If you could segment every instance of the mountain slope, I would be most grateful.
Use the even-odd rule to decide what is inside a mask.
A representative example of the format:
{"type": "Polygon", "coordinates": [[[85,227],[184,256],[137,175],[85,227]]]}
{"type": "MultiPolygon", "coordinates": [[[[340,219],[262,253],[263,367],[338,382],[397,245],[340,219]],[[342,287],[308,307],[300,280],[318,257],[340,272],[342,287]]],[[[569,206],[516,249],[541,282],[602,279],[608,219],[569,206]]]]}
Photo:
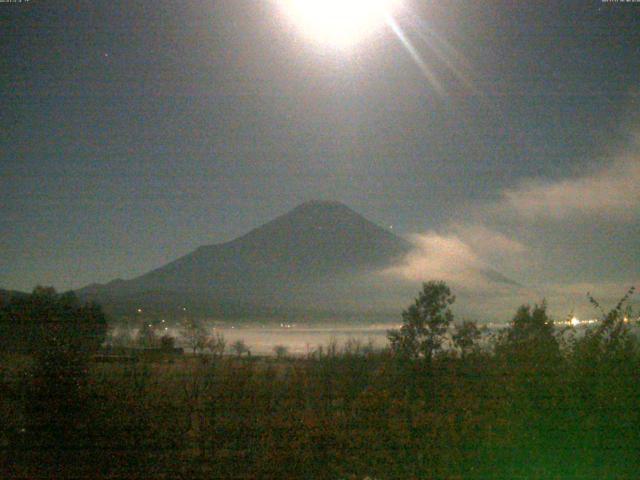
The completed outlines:
{"type": "Polygon", "coordinates": [[[105,304],[119,303],[123,306],[139,302],[142,297],[155,299],[164,303],[189,299],[211,304],[243,304],[251,310],[258,305],[281,308],[303,305],[316,286],[327,281],[364,273],[389,266],[404,256],[412,248],[409,243],[366,219],[341,203],[313,201],[306,203],[230,242],[201,247],[191,253],[155,270],[131,280],[116,280],[104,285],[91,285],[77,292],[83,297],[94,299],[105,304]]]}

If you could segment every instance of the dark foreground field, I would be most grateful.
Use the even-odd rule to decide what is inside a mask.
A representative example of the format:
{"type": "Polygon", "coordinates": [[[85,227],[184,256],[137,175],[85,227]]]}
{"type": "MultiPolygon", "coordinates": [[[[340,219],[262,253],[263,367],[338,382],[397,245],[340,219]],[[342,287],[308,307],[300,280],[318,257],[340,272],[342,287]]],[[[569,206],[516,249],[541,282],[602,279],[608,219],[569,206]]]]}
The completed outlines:
{"type": "Polygon", "coordinates": [[[421,360],[399,361],[385,354],[352,352],[309,359],[284,360],[183,358],[167,364],[167,359],[133,364],[92,364],[82,385],[55,386],[43,396],[25,358],[3,358],[1,455],[3,478],[374,478],[635,478],[640,464],[640,404],[639,359],[636,345],[605,355],[592,356],[572,350],[550,363],[475,352],[463,358],[445,355],[428,364],[421,360]]]}
{"type": "Polygon", "coordinates": [[[580,337],[552,326],[543,307],[521,308],[508,328],[481,343],[475,325],[465,324],[454,330],[455,348],[443,350],[435,343],[451,319],[446,305],[429,310],[423,300],[443,285],[430,286],[404,315],[404,327],[390,336],[391,347],[383,353],[352,343],[340,351],[331,346],[302,358],[257,358],[222,355],[159,355],[106,363],[92,362],[87,338],[74,335],[84,327],[102,324],[98,311],[78,307],[74,300],[47,293],[3,309],[5,324],[36,336],[20,336],[14,345],[35,345],[29,354],[2,353],[0,367],[0,478],[110,478],[185,478],[468,479],[637,479],[640,465],[640,347],[620,307],[603,316],[600,323],[580,337]]]}

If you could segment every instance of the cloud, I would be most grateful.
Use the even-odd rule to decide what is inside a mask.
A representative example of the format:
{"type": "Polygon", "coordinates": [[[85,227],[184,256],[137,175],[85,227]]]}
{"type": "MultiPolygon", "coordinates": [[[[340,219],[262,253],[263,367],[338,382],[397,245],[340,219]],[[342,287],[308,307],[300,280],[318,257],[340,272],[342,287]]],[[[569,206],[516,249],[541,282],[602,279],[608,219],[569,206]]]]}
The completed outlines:
{"type": "Polygon", "coordinates": [[[486,267],[511,272],[519,270],[529,266],[528,256],[529,250],[527,246],[513,236],[509,236],[503,233],[484,225],[477,223],[457,223],[450,226],[451,231],[475,252],[476,255],[486,267]]]}
{"type": "Polygon", "coordinates": [[[409,280],[420,281],[432,278],[439,278],[445,280],[456,280],[467,274],[469,270],[483,268],[484,264],[468,245],[456,236],[446,236],[433,232],[413,235],[409,237],[415,248],[409,253],[401,264],[389,270],[388,273],[396,274],[409,280]]]}
{"type": "Polygon", "coordinates": [[[546,182],[533,180],[525,182],[518,187],[504,192],[502,207],[527,219],[538,218],[560,220],[575,216],[599,216],[603,215],[624,219],[638,215],[640,208],[640,156],[619,159],[607,167],[595,173],[577,178],[546,182]]]}
{"type": "Polygon", "coordinates": [[[610,159],[606,166],[571,178],[547,181],[530,179],[502,192],[499,200],[475,205],[438,230],[408,236],[415,248],[398,264],[382,272],[388,282],[416,287],[420,281],[445,280],[458,297],[456,308],[474,318],[509,320],[519,305],[547,300],[551,314],[561,319],[572,312],[584,318],[596,315],[586,296],[589,291],[606,305],[613,305],[626,291],[630,285],[640,286],[637,274],[637,237],[633,232],[640,219],[640,156],[634,148],[640,146],[640,141],[635,141],[623,155],[610,159]],[[497,272],[524,285],[510,285],[501,281],[497,272]],[[628,250],[626,257],[619,252],[628,250]]]}
{"type": "Polygon", "coordinates": [[[445,231],[411,235],[408,239],[413,243],[414,249],[398,264],[381,272],[377,277],[382,283],[376,285],[381,289],[381,297],[392,298],[400,306],[419,290],[419,283],[431,280],[444,280],[458,298],[454,307],[458,318],[470,318],[482,321],[509,321],[520,305],[541,302],[544,298],[548,302],[550,314],[557,319],[563,319],[572,313],[581,318],[594,318],[598,313],[588,301],[587,293],[591,292],[606,308],[614,305],[634,282],[616,281],[580,281],[558,282],[551,277],[539,284],[530,284],[524,268],[540,260],[531,254],[530,248],[510,236],[481,225],[453,224],[445,231]],[[512,279],[509,272],[519,270],[527,285],[517,285],[498,281],[489,273],[497,271],[512,279]]]}
{"type": "Polygon", "coordinates": [[[442,280],[463,291],[485,292],[504,285],[496,280],[496,276],[489,275],[488,272],[493,272],[493,266],[487,257],[493,243],[493,249],[504,247],[503,255],[521,254],[525,246],[498,233],[481,226],[462,227],[458,226],[443,234],[435,232],[412,235],[408,238],[415,247],[399,264],[383,271],[383,275],[411,282],[421,282],[431,280],[442,280]]]}

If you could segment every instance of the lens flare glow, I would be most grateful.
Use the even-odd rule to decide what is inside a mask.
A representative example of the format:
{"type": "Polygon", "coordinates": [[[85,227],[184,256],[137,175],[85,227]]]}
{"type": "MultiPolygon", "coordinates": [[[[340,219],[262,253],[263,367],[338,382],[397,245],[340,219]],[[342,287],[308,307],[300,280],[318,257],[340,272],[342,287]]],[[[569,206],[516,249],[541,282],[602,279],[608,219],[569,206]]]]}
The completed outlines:
{"type": "Polygon", "coordinates": [[[443,38],[414,12],[405,0],[274,0],[283,12],[301,33],[320,46],[342,50],[353,47],[385,29],[395,35],[436,94],[443,96],[448,92],[441,75],[445,71],[448,78],[452,75],[459,81],[453,87],[463,87],[462,91],[470,92],[482,100],[487,100],[482,92],[475,84],[471,66],[461,53],[443,38]],[[422,53],[427,49],[431,54],[428,62],[422,53]]]}
{"type": "Polygon", "coordinates": [[[342,48],[351,46],[361,41],[385,25],[387,16],[392,10],[399,0],[282,0],[286,11],[306,34],[323,44],[342,48]]]}

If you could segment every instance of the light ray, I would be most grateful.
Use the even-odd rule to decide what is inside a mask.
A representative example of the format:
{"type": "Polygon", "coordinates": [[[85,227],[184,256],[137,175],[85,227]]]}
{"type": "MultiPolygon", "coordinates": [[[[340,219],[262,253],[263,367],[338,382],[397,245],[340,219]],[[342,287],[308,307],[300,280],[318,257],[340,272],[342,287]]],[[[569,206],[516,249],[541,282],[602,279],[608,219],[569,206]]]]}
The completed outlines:
{"type": "Polygon", "coordinates": [[[426,24],[421,18],[415,17],[418,27],[414,30],[420,38],[436,56],[465,86],[475,94],[485,99],[487,98],[482,91],[477,87],[474,81],[470,65],[465,56],[440,35],[426,24]]]}
{"type": "Polygon", "coordinates": [[[394,32],[412,58],[425,77],[436,91],[440,95],[444,94],[444,89],[441,83],[423,59],[417,49],[413,45],[395,19],[390,15],[386,15],[387,23],[394,32]]]}

